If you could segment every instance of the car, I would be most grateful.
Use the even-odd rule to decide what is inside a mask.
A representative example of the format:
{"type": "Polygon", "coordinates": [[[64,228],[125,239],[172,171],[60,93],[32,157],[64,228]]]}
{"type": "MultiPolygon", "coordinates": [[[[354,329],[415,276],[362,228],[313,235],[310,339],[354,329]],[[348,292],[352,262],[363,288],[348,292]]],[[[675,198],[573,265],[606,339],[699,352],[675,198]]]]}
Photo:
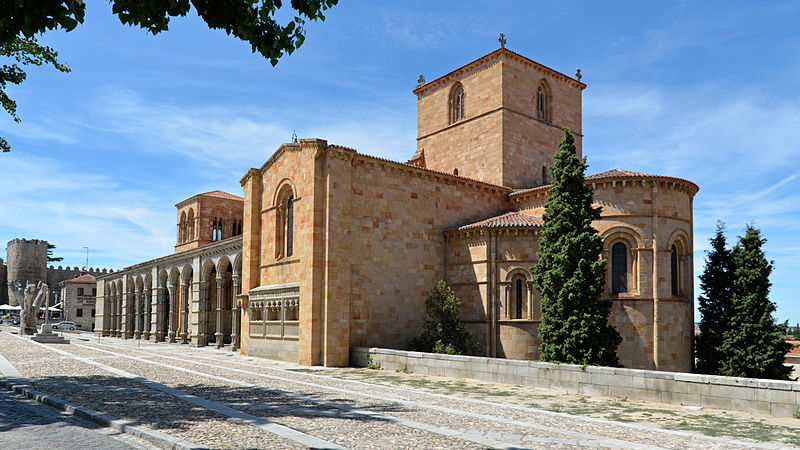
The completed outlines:
{"type": "Polygon", "coordinates": [[[12,325],[17,326],[15,325],[20,325],[20,318],[18,316],[14,316],[12,319],[12,325]]]}
{"type": "Polygon", "coordinates": [[[76,327],[74,323],[75,322],[67,321],[64,321],[57,323],[52,326],[53,329],[57,329],[74,331],[76,327]]]}

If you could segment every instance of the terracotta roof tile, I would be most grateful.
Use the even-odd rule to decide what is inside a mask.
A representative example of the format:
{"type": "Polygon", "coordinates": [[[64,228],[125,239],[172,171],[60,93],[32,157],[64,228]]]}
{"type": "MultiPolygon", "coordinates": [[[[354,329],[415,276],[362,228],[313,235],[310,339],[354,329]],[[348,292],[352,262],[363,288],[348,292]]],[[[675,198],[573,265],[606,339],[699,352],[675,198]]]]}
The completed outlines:
{"type": "Polygon", "coordinates": [[[232,200],[244,201],[243,198],[226,192],[218,190],[208,192],[199,194],[198,195],[202,196],[213,197],[232,200]]]}
{"type": "Polygon", "coordinates": [[[544,223],[542,217],[523,214],[519,212],[513,211],[501,215],[488,218],[473,223],[467,224],[452,228],[451,230],[464,230],[476,228],[515,227],[541,227],[544,223]]]}
{"type": "Polygon", "coordinates": [[[64,280],[65,283],[92,283],[96,282],[96,278],[88,273],[84,273],[72,279],[64,280]]]}
{"type": "Polygon", "coordinates": [[[788,352],[788,354],[793,355],[800,355],[800,340],[786,340],[787,343],[798,346],[799,347],[795,347],[788,352]]]}
{"type": "MultiPolygon", "coordinates": [[[[698,190],[700,189],[696,184],[688,180],[676,177],[659,175],[648,174],[640,172],[630,171],[616,168],[613,169],[585,176],[586,181],[589,182],[606,179],[623,178],[659,178],[673,180],[687,183],[693,186],[698,190]]],[[[512,192],[510,196],[524,195],[539,190],[548,190],[551,186],[550,184],[532,188],[519,190],[512,192]]]]}

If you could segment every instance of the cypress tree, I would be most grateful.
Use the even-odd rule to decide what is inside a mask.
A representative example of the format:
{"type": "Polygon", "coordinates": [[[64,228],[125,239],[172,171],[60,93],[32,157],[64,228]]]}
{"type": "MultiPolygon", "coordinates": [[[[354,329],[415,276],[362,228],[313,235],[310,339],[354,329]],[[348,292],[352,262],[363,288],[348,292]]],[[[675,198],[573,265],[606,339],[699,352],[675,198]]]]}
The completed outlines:
{"type": "Polygon", "coordinates": [[[747,225],[745,231],[732,251],[732,313],[729,327],[724,333],[724,340],[721,348],[723,356],[721,367],[723,375],[756,378],[789,379],[791,367],[784,366],[783,361],[786,353],[791,349],[791,345],[785,342],[786,324],[776,324],[772,316],[776,309],[775,304],[768,299],[771,284],[769,278],[773,267],[772,262],[767,260],[762,248],[766,239],[762,238],[759,230],[751,225],[747,225]]]}
{"type": "Polygon", "coordinates": [[[710,240],[712,249],[706,253],[705,267],[700,279],[701,294],[698,298],[698,308],[701,315],[700,330],[696,345],[697,359],[697,372],[711,374],[721,374],[721,357],[720,350],[723,340],[723,333],[730,328],[730,318],[732,306],[731,289],[731,251],[726,248],[725,227],[724,222],[718,221],[715,236],[710,240]]]}
{"type": "Polygon", "coordinates": [[[600,218],[600,208],[592,207],[593,191],[585,182],[586,159],[578,158],[572,133],[565,127],[565,134],[554,157],[552,169],[553,181],[545,208],[543,230],[539,238],[539,259],[532,271],[536,285],[542,296],[541,305],[542,317],[539,329],[541,341],[541,359],[545,361],[612,366],[618,365],[616,350],[622,339],[614,327],[607,324],[612,305],[610,300],[601,298],[605,280],[605,261],[600,257],[604,243],[590,223],[600,218]]]}

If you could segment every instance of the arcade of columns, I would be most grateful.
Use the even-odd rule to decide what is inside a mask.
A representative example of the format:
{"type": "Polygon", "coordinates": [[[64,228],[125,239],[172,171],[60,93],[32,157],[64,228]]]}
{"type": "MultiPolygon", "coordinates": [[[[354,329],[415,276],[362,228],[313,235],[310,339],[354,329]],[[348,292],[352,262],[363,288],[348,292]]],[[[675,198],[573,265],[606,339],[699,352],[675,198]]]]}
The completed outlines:
{"type": "Polygon", "coordinates": [[[103,277],[98,278],[96,332],[104,336],[142,339],[205,346],[212,342],[219,348],[230,341],[232,350],[238,350],[240,341],[240,312],[238,299],[241,287],[241,237],[234,237],[208,246],[142,263],[103,277]]]}

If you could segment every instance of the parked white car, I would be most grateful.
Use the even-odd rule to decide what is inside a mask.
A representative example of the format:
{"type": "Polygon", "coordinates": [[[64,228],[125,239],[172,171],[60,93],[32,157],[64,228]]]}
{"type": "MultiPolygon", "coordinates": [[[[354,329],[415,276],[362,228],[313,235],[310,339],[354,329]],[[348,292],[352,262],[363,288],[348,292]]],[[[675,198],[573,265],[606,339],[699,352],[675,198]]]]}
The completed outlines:
{"type": "Polygon", "coordinates": [[[53,329],[57,329],[74,331],[76,327],[74,323],[75,322],[67,321],[64,321],[57,323],[52,326],[53,329]]]}

